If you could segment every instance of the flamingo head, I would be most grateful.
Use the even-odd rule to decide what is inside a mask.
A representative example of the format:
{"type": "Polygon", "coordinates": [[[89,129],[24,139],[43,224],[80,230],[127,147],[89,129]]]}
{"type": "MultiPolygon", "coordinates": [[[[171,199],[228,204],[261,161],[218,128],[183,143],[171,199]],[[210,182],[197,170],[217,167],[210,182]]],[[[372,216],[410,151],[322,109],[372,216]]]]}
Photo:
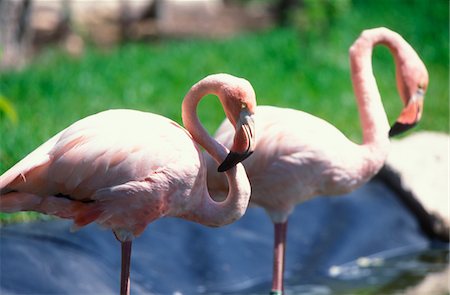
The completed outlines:
{"type": "Polygon", "coordinates": [[[422,115],[424,98],[428,85],[428,73],[426,67],[414,51],[405,50],[399,62],[396,73],[397,86],[401,98],[404,104],[404,107],[396,122],[392,126],[389,132],[390,137],[400,134],[413,127],[418,123],[422,115]]]}
{"type": "Polygon", "coordinates": [[[253,153],[255,146],[255,132],[254,115],[256,107],[256,97],[252,86],[247,80],[232,76],[226,75],[226,79],[228,83],[224,83],[220,90],[221,93],[218,95],[224,107],[225,114],[234,127],[235,131],[234,140],[229,153],[223,162],[219,165],[218,170],[220,173],[228,170],[244,160],[253,153]]]}

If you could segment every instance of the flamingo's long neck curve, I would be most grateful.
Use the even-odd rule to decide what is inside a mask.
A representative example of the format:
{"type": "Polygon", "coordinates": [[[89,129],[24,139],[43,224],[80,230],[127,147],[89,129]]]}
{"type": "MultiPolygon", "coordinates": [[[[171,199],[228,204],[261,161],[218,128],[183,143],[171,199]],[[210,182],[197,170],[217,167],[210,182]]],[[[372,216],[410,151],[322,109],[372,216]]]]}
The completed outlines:
{"type": "MultiPolygon", "coordinates": [[[[353,86],[358,105],[361,124],[363,132],[363,145],[384,145],[389,142],[388,138],[389,126],[388,120],[383,106],[375,78],[373,73],[372,64],[372,53],[374,46],[380,43],[389,44],[393,41],[390,34],[386,34],[385,30],[365,30],[350,48],[350,53],[351,71],[353,86]]],[[[395,48],[393,45],[388,48],[395,48]]],[[[396,58],[395,52],[393,57],[396,58]]]]}
{"type": "MultiPolygon", "coordinates": [[[[231,223],[239,218],[244,214],[249,202],[250,192],[250,185],[244,169],[242,165],[238,164],[233,168],[225,172],[227,178],[229,190],[226,200],[222,202],[217,202],[212,199],[206,187],[206,176],[202,179],[204,182],[204,195],[199,208],[190,214],[193,214],[188,218],[206,225],[215,226],[219,226],[231,223]]],[[[203,80],[194,85],[183,100],[182,109],[182,118],[184,126],[189,132],[195,141],[209,153],[217,163],[221,163],[226,157],[229,151],[221,144],[211,137],[199,121],[196,110],[199,102],[202,98],[208,94],[213,94],[219,97],[222,103],[224,99],[220,90],[224,83],[219,79],[211,79],[203,80]]],[[[225,78],[229,75],[214,75],[215,78],[225,78]]],[[[203,166],[204,171],[206,174],[206,167],[203,166]]]]}
{"type": "Polygon", "coordinates": [[[351,70],[353,86],[358,105],[361,125],[363,132],[363,144],[360,146],[366,151],[366,155],[364,171],[367,177],[373,176],[383,166],[388,154],[390,141],[388,135],[390,127],[388,121],[373,72],[372,65],[372,52],[374,47],[379,44],[387,46],[393,55],[395,60],[397,75],[397,86],[400,93],[402,91],[399,76],[401,73],[401,65],[404,61],[404,55],[405,51],[410,52],[410,45],[398,34],[385,28],[378,28],[364,31],[351,47],[349,52],[350,54],[351,70]]]}
{"type": "Polygon", "coordinates": [[[365,30],[358,39],[354,42],[349,51],[350,55],[352,82],[358,106],[361,125],[363,132],[363,143],[360,147],[363,154],[362,164],[360,172],[364,179],[368,179],[377,173],[384,164],[388,154],[390,142],[388,135],[390,127],[388,121],[373,72],[372,65],[372,55],[373,49],[376,45],[381,44],[387,46],[393,55],[396,67],[397,87],[400,94],[404,91],[404,86],[401,81],[400,76],[404,73],[402,66],[408,60],[408,56],[415,53],[411,46],[398,34],[386,28],[376,28],[378,29],[365,30]]]}

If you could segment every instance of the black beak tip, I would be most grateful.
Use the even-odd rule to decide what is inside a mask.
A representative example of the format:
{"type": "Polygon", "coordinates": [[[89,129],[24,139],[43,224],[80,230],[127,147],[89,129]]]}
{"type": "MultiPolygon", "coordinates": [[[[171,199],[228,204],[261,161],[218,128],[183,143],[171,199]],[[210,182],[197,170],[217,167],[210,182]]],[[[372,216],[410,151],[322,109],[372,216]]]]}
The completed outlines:
{"type": "Polygon", "coordinates": [[[244,153],[238,153],[231,151],[230,152],[225,159],[219,166],[217,170],[219,172],[224,172],[232,168],[244,160],[252,154],[252,152],[244,153]]]}
{"type": "Polygon", "coordinates": [[[389,131],[389,137],[393,137],[402,133],[410,129],[416,125],[416,123],[412,124],[406,124],[398,122],[395,122],[394,124],[389,131]]]}
{"type": "Polygon", "coordinates": [[[217,170],[219,172],[224,172],[230,169],[232,167],[228,167],[228,165],[224,165],[224,163],[223,163],[221,164],[220,164],[217,170]]]}

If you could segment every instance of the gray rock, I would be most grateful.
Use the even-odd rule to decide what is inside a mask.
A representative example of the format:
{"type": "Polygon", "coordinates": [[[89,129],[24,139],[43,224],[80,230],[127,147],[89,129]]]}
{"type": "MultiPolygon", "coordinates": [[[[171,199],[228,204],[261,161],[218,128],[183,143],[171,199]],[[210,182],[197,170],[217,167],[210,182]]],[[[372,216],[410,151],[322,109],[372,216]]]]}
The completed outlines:
{"type": "Polygon", "coordinates": [[[436,235],[439,239],[449,242],[449,236],[450,215],[449,208],[449,150],[450,138],[448,134],[435,132],[419,132],[398,140],[393,139],[391,150],[385,166],[380,172],[379,176],[399,192],[401,197],[405,204],[418,218],[423,230],[431,236],[436,235]]]}

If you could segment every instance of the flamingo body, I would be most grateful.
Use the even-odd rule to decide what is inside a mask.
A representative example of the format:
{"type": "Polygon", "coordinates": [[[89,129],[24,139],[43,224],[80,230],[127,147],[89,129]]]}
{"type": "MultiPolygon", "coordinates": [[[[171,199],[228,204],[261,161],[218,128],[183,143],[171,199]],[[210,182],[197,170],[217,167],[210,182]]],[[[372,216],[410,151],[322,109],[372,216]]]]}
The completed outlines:
{"type": "MultiPolygon", "coordinates": [[[[258,143],[251,158],[245,160],[244,165],[252,186],[251,202],[264,208],[275,222],[282,222],[286,220],[289,214],[297,204],[308,200],[318,195],[332,195],[343,194],[351,191],[367,181],[382,165],[387,155],[388,145],[382,147],[376,158],[371,157],[370,148],[362,149],[356,144],[351,141],[335,127],[326,121],[302,111],[286,108],[281,108],[270,106],[258,106],[255,115],[258,124],[255,131],[258,138],[258,143]],[[364,168],[360,167],[362,160],[366,162],[364,168]]],[[[229,121],[224,121],[216,133],[216,139],[227,146],[232,143],[233,129],[229,121]]],[[[211,190],[226,192],[227,187],[226,179],[213,172],[208,174],[208,182],[211,190]]],[[[214,163],[209,160],[207,162],[211,171],[214,163]]]]}
{"type": "Polygon", "coordinates": [[[252,116],[256,105],[255,94],[249,81],[222,73],[206,77],[192,87],[183,100],[182,117],[186,130],[173,121],[155,114],[131,110],[109,110],[79,120],[50,139],[6,172],[0,178],[0,212],[33,211],[73,219],[77,228],[95,221],[102,226],[113,230],[117,239],[122,243],[122,259],[121,294],[129,294],[129,266],[132,239],[141,234],[148,224],[158,218],[166,216],[180,217],[209,226],[219,226],[231,223],[241,217],[247,208],[250,194],[250,185],[241,161],[251,154],[254,146],[253,131],[254,126],[252,116]],[[197,118],[196,109],[199,101],[208,94],[216,94],[220,100],[227,116],[234,124],[236,132],[233,146],[228,150],[209,136],[197,118]],[[198,143],[220,164],[218,169],[225,172],[230,189],[226,200],[219,203],[214,201],[209,194],[206,183],[206,167],[198,143]]]}
{"type": "Polygon", "coordinates": [[[4,196],[8,200],[2,200],[2,209],[11,211],[32,210],[67,218],[74,218],[75,224],[81,226],[94,221],[105,227],[137,236],[141,233],[147,224],[160,217],[167,215],[175,216],[196,203],[189,197],[201,195],[204,181],[204,169],[202,156],[188,133],[176,123],[164,117],[154,114],[131,110],[110,110],[90,116],[78,121],[59,133],[26,157],[4,175],[1,180],[6,182],[6,186],[2,184],[2,194],[13,192],[4,196]],[[24,203],[24,198],[30,201],[24,203]]]}

